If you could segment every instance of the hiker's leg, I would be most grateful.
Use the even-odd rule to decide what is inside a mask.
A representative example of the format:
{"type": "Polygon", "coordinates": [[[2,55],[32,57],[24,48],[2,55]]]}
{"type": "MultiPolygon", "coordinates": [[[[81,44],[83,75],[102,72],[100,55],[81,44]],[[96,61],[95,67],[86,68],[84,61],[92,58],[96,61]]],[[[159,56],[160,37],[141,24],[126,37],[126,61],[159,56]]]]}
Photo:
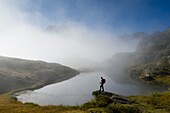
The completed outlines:
{"type": "Polygon", "coordinates": [[[103,84],[102,83],[101,88],[103,92],[104,90],[103,84]]]}
{"type": "Polygon", "coordinates": [[[103,84],[102,87],[103,90],[102,90],[104,93],[104,86],[103,84]]]}
{"type": "Polygon", "coordinates": [[[101,91],[102,87],[102,85],[100,85],[100,90],[98,91],[101,91]]]}

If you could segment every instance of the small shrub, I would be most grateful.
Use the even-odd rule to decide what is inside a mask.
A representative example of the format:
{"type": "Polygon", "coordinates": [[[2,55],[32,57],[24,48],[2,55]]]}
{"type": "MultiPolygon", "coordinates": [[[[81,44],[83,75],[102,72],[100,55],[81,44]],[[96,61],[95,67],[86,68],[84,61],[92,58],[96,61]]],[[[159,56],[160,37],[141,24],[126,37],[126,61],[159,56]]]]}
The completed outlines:
{"type": "Polygon", "coordinates": [[[25,102],[25,105],[34,106],[40,106],[38,104],[32,103],[27,102],[26,104],[25,102]]]}
{"type": "Polygon", "coordinates": [[[89,108],[93,108],[97,107],[96,104],[96,102],[92,101],[90,102],[88,102],[84,104],[79,108],[83,110],[88,110],[89,108]]]}
{"type": "Polygon", "coordinates": [[[138,106],[134,105],[130,105],[116,104],[112,104],[110,105],[106,108],[106,112],[109,113],[142,113],[142,111],[138,106]]]}
{"type": "Polygon", "coordinates": [[[159,100],[160,94],[156,93],[154,94],[148,98],[148,104],[154,105],[155,106],[159,104],[159,100]]]}
{"type": "Polygon", "coordinates": [[[13,100],[17,101],[17,98],[14,96],[9,97],[13,100]]]}
{"type": "Polygon", "coordinates": [[[111,98],[105,95],[100,95],[96,97],[96,101],[99,101],[97,102],[101,101],[109,103],[112,103],[112,100],[110,99],[111,98]]]}
{"type": "Polygon", "coordinates": [[[96,98],[96,103],[98,107],[105,107],[111,103],[112,103],[112,100],[110,99],[111,98],[105,95],[98,95],[96,98]]]}
{"type": "Polygon", "coordinates": [[[96,106],[99,107],[105,107],[109,104],[106,102],[102,101],[98,101],[97,103],[96,101],[96,106]]]}
{"type": "Polygon", "coordinates": [[[112,103],[112,101],[108,96],[102,95],[98,95],[98,96],[94,98],[96,99],[90,102],[88,102],[82,105],[81,108],[81,109],[86,110],[90,109],[88,108],[92,108],[101,107],[99,108],[105,107],[111,103],[112,103]]]}

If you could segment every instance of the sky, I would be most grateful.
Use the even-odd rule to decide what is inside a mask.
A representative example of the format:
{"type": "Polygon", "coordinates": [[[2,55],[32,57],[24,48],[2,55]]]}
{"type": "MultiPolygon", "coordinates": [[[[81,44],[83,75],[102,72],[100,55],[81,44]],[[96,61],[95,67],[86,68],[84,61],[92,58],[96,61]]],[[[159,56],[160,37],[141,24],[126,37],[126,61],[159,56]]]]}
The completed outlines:
{"type": "Polygon", "coordinates": [[[82,23],[88,26],[96,28],[97,27],[103,27],[103,29],[110,30],[115,33],[117,33],[121,34],[125,32],[141,32],[139,31],[147,32],[151,33],[157,30],[163,30],[170,26],[170,20],[170,1],[168,0],[27,0],[27,2],[25,2],[21,3],[19,7],[23,10],[27,12],[36,13],[44,17],[47,21],[51,21],[50,22],[46,22],[39,20],[40,22],[36,22],[33,24],[38,24],[46,26],[50,24],[52,24],[57,23],[62,21],[63,23],[69,21],[77,22],[82,23]]]}
{"type": "Polygon", "coordinates": [[[65,65],[73,67],[78,67],[78,65],[88,64],[92,65],[89,62],[96,64],[96,62],[102,61],[108,58],[110,58],[115,54],[119,52],[133,52],[140,40],[130,41],[124,41],[117,36],[127,33],[130,34],[136,32],[142,32],[151,33],[155,31],[163,31],[170,26],[170,5],[169,0],[21,0],[0,0],[0,55],[5,56],[21,58],[35,60],[43,60],[49,62],[56,62],[65,65]],[[55,32],[46,30],[50,27],[48,26],[53,26],[55,32]]]}

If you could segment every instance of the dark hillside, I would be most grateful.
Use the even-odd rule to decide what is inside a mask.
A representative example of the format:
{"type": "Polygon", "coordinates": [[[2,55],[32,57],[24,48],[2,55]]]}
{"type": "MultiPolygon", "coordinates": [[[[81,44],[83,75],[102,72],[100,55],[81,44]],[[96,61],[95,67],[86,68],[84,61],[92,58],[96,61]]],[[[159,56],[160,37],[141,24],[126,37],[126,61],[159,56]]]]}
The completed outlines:
{"type": "Polygon", "coordinates": [[[4,57],[0,56],[0,93],[2,93],[15,89],[27,87],[40,83],[45,84],[43,85],[48,84],[65,80],[74,76],[78,74],[79,73],[75,70],[65,66],[55,63],[48,63],[41,61],[37,61],[25,60],[21,59],[4,57]]]}

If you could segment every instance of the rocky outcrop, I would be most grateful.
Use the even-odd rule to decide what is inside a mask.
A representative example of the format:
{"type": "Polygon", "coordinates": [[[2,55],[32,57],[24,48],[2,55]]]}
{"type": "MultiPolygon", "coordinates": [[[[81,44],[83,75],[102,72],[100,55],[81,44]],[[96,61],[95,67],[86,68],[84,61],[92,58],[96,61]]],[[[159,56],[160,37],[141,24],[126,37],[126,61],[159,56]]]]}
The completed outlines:
{"type": "Polygon", "coordinates": [[[100,101],[105,98],[105,100],[106,100],[111,103],[127,104],[131,104],[136,103],[136,102],[125,97],[121,95],[116,94],[109,92],[105,92],[95,91],[91,94],[96,97],[96,100],[100,101]]]}

